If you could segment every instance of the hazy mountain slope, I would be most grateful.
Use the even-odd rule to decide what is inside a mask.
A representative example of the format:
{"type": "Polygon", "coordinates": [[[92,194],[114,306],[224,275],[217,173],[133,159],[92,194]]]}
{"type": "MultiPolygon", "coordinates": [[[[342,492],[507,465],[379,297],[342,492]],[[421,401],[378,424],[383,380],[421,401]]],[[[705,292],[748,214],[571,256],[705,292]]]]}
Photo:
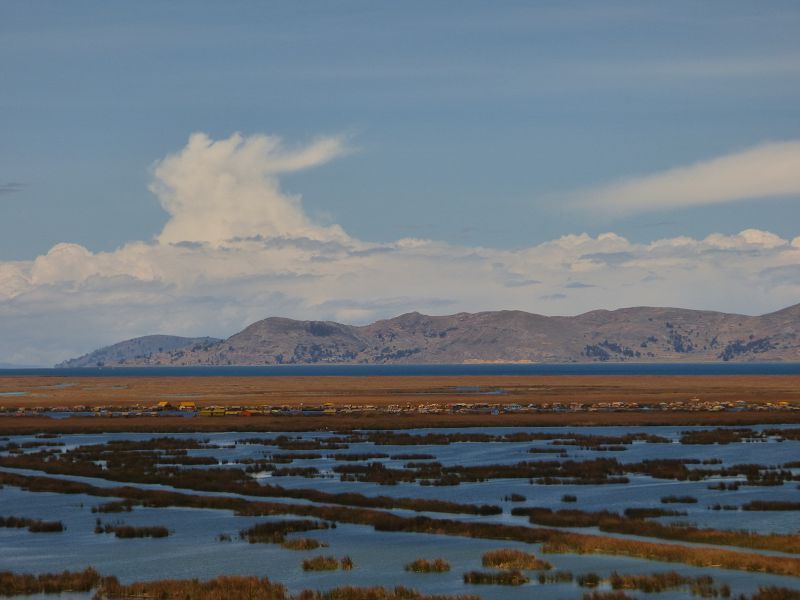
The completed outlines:
{"type": "Polygon", "coordinates": [[[549,317],[518,311],[503,311],[433,316],[411,313],[363,326],[353,326],[330,322],[269,318],[255,323],[224,341],[153,336],[123,342],[58,366],[133,365],[248,365],[330,363],[449,363],[480,362],[630,362],[781,361],[800,361],[800,305],[758,317],[670,308],[635,307],[611,311],[599,310],[572,317],[549,317]],[[169,348],[163,340],[175,340],[169,348]]]}
{"type": "Polygon", "coordinates": [[[146,365],[151,364],[150,359],[153,354],[173,353],[176,357],[180,351],[190,353],[221,342],[217,339],[208,337],[193,338],[165,335],[150,335],[132,339],[99,349],[85,355],[59,363],[56,367],[70,368],[87,367],[133,365],[146,365]]]}
{"type": "Polygon", "coordinates": [[[433,317],[412,313],[363,327],[374,341],[369,356],[374,358],[368,362],[424,362],[457,363],[473,361],[514,361],[527,360],[547,362],[566,361],[574,352],[569,341],[577,335],[572,323],[521,311],[499,311],[470,314],[464,313],[449,316],[433,317]]]}
{"type": "Polygon", "coordinates": [[[355,362],[368,345],[367,340],[362,338],[357,327],[322,321],[299,321],[282,318],[268,318],[253,324],[219,344],[208,349],[192,353],[191,358],[185,362],[181,356],[176,363],[174,353],[167,353],[163,358],[165,364],[196,364],[198,359],[203,364],[225,365],[230,364],[246,365],[349,362],[355,362]]]}

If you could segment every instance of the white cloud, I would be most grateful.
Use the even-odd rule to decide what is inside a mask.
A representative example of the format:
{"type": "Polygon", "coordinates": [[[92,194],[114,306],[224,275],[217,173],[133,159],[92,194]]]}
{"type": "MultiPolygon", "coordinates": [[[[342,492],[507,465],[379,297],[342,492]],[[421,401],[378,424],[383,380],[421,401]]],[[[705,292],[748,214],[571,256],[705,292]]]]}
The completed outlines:
{"type": "Polygon", "coordinates": [[[800,196],[800,141],[788,141],[759,145],[743,151],[641,177],[634,177],[579,193],[578,204],[598,209],[630,213],[738,201],[749,199],[800,196]]]}
{"type": "Polygon", "coordinates": [[[299,202],[279,190],[277,174],[319,164],[344,151],[340,142],[328,140],[297,151],[285,151],[275,138],[236,136],[216,143],[197,133],[182,151],[157,163],[154,188],[171,216],[155,242],[132,242],[112,252],[93,252],[79,245],[65,243],[30,261],[0,262],[0,362],[47,365],[121,339],[151,333],[228,336],[255,320],[274,315],[363,323],[413,310],[435,314],[498,309],[519,309],[548,314],[575,314],[594,309],[641,305],[667,305],[753,313],[766,312],[797,302],[800,297],[800,237],[788,241],[769,232],[750,229],[735,235],[712,234],[703,239],[679,237],[639,245],[613,233],[569,235],[521,250],[453,246],[439,241],[408,238],[385,244],[367,243],[348,236],[340,228],[315,225],[304,213],[299,202]]]}
{"type": "Polygon", "coordinates": [[[224,140],[214,141],[202,133],[195,133],[181,152],[167,156],[156,164],[154,170],[155,180],[151,186],[170,218],[158,238],[161,243],[175,243],[187,241],[200,241],[218,245],[231,238],[256,235],[309,237],[313,239],[342,239],[346,237],[339,226],[323,227],[311,223],[302,208],[300,197],[287,195],[279,189],[277,175],[320,165],[344,153],[347,149],[340,138],[322,138],[308,146],[295,151],[285,149],[278,137],[257,135],[246,138],[237,133],[224,140]]]}

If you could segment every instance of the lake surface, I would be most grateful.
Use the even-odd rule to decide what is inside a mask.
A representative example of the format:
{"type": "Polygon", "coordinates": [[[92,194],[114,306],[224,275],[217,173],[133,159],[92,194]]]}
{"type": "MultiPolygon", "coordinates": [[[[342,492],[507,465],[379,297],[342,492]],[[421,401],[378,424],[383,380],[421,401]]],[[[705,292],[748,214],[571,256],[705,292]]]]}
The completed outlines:
{"type": "Polygon", "coordinates": [[[346,365],[283,365],[261,366],[167,367],[91,368],[66,368],[0,369],[0,376],[53,376],[148,377],[259,376],[489,376],[558,375],[662,375],[666,376],[685,375],[800,375],[800,363],[723,363],[679,363],[657,364],[633,363],[541,364],[492,364],[346,365]]]}
{"type": "MultiPolygon", "coordinates": [[[[22,529],[0,529],[0,570],[35,573],[82,569],[90,565],[125,582],[166,578],[207,578],[224,574],[267,576],[288,586],[292,592],[348,585],[405,585],[429,594],[476,594],[488,600],[533,598],[580,598],[585,590],[572,583],[539,585],[533,572],[530,583],[520,587],[467,585],[462,582],[463,572],[481,569],[481,554],[502,547],[526,549],[553,563],[556,569],[578,573],[649,573],[676,570],[686,575],[711,574],[718,583],[729,583],[735,594],[753,592],[759,585],[800,586],[797,578],[696,567],[617,556],[542,555],[540,545],[412,533],[379,532],[365,525],[339,524],[337,528],[290,535],[289,537],[312,537],[330,545],[310,552],[289,551],[275,544],[250,544],[237,538],[239,531],[254,524],[282,517],[236,517],[231,511],[182,508],[136,508],[130,513],[99,515],[91,513],[91,507],[111,499],[79,495],[27,492],[9,485],[0,489],[0,514],[63,521],[68,528],[64,533],[34,534],[22,529]],[[167,525],[173,532],[165,539],[121,539],[93,532],[96,517],[112,522],[118,520],[131,525],[167,525]],[[351,556],[357,566],[352,572],[305,573],[300,566],[302,559],[317,555],[351,556]],[[446,558],[453,568],[445,574],[406,573],[403,565],[417,558],[446,558]],[[218,534],[229,534],[233,541],[219,542],[218,534]]],[[[662,522],[687,521],[706,527],[785,533],[800,532],[800,511],[770,512],[715,511],[708,508],[718,502],[737,506],[754,499],[800,501],[796,482],[770,487],[741,485],[736,491],[711,491],[707,486],[719,480],[679,481],[632,475],[628,484],[584,485],[541,485],[522,479],[495,479],[444,487],[405,483],[390,485],[340,480],[334,465],[365,463],[336,461],[330,454],[388,453],[426,453],[445,465],[476,466],[542,460],[581,460],[612,457],[621,462],[637,462],[653,458],[689,458],[720,461],[722,466],[749,463],[779,465],[800,459],[800,441],[769,439],[761,442],[699,445],[679,444],[680,434],[695,427],[596,427],[588,428],[497,428],[463,431],[502,435],[516,432],[577,433],[614,436],[643,431],[671,439],[672,443],[660,444],[635,442],[622,451],[604,452],[572,446],[564,447],[568,457],[530,453],[528,449],[552,447],[547,439],[524,442],[460,442],[447,445],[377,445],[371,442],[350,443],[347,449],[318,451],[322,458],[294,460],[291,467],[314,466],[321,472],[319,477],[271,477],[269,472],[255,474],[259,481],[294,488],[415,498],[434,498],[472,504],[493,504],[503,507],[502,515],[482,516],[427,513],[432,517],[527,525],[527,518],[509,514],[514,506],[533,506],[619,511],[632,507],[663,507],[659,499],[664,495],[695,496],[698,503],[674,506],[688,512],[686,517],[661,518],[662,522]],[[511,493],[525,496],[525,502],[506,502],[511,493]],[[563,504],[562,495],[575,494],[577,503],[563,504]]],[[[227,433],[175,434],[171,437],[203,439],[221,447],[188,450],[189,455],[211,456],[228,464],[287,452],[272,445],[240,443],[245,437],[275,437],[279,434],[227,433]]],[[[160,436],[153,434],[78,434],[37,441],[64,443],[63,450],[115,440],[145,440],[160,436]]],[[[10,436],[1,444],[35,442],[35,436],[10,436]]],[[[407,459],[370,459],[400,469],[407,459]]],[[[102,486],[120,485],[103,479],[69,477],[102,486]]],[[[687,597],[686,589],[653,596],[666,599],[687,597]]],[[[302,439],[329,438],[333,433],[297,433],[302,439]]],[[[455,431],[426,429],[404,432],[415,434],[455,431]]],[[[87,598],[91,595],[71,594],[63,598],[87,598]]],[[[406,516],[420,513],[392,510],[406,516]]],[[[307,501],[284,499],[296,505],[307,501]]],[[[650,597],[635,591],[635,597],[650,597]]],[[[270,502],[282,499],[258,498],[270,502]]]]}

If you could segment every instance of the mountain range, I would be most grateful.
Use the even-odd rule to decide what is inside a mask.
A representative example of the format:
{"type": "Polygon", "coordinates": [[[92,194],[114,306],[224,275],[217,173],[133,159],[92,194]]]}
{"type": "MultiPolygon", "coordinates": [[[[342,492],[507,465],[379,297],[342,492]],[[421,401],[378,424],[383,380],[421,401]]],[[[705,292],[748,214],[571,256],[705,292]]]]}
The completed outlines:
{"type": "Polygon", "coordinates": [[[328,321],[306,321],[272,317],[252,324],[225,340],[207,337],[147,336],[124,341],[61,363],[55,367],[91,367],[306,364],[469,363],[494,362],[500,363],[649,362],[800,361],[800,303],[779,311],[760,316],[671,308],[636,307],[610,311],[598,310],[571,317],[541,315],[511,310],[431,316],[414,312],[362,326],[347,325],[328,321]]]}

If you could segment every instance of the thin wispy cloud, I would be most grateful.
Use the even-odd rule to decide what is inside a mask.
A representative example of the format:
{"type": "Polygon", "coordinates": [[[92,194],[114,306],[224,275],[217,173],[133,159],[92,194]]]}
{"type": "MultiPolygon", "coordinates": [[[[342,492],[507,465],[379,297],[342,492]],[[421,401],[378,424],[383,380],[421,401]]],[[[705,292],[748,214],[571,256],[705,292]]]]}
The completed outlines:
{"type": "Polygon", "coordinates": [[[800,141],[792,141],[765,143],[745,150],[643,176],[634,177],[577,193],[577,203],[582,206],[614,213],[635,213],[741,201],[751,199],[764,199],[795,196],[800,197],[800,141]]]}

